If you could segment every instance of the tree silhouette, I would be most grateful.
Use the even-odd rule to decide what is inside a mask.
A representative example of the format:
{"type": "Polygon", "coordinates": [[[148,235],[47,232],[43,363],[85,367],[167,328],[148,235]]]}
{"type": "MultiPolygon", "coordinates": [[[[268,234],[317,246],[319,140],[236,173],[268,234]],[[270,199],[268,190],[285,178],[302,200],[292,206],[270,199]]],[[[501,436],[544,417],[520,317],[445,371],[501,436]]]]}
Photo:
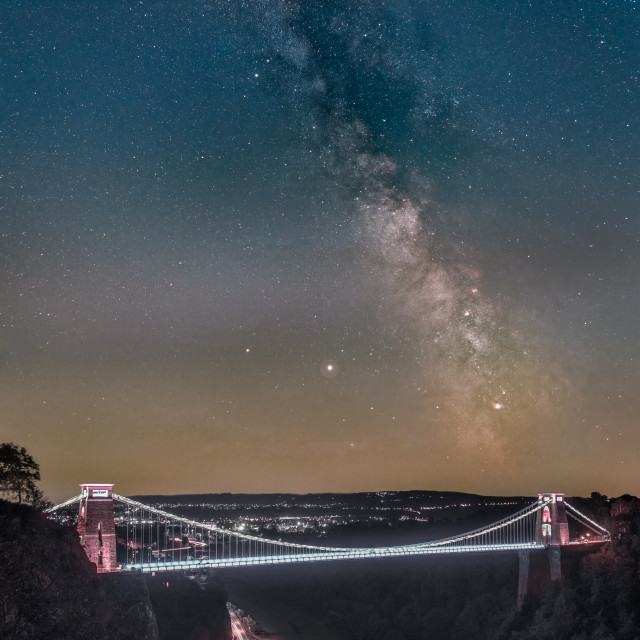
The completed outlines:
{"type": "Polygon", "coordinates": [[[40,500],[42,495],[35,483],[40,480],[39,466],[27,452],[24,447],[19,447],[12,443],[1,443],[0,448],[0,493],[17,500],[19,504],[25,500],[35,505],[40,500]]]}

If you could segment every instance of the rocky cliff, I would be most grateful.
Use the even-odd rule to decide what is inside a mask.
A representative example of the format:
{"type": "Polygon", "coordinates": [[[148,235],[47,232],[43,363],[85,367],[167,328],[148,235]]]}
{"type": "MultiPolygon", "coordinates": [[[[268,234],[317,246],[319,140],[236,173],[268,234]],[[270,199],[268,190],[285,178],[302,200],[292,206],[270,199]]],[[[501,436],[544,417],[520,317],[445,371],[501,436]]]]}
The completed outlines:
{"type": "Polygon", "coordinates": [[[155,579],[136,575],[98,575],[82,550],[75,530],[53,523],[40,513],[26,506],[0,501],[0,638],[11,640],[172,640],[230,640],[231,632],[224,591],[214,583],[205,589],[181,576],[167,576],[155,579]]]}

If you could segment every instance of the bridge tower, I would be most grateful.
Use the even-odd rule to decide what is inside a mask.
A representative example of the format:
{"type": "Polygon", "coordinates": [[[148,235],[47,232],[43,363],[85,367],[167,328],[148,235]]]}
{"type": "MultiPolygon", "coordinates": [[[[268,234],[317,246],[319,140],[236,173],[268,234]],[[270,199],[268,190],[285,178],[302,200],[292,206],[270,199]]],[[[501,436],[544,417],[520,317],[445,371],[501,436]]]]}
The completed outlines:
{"type": "Polygon", "coordinates": [[[536,529],[536,542],[546,544],[550,546],[557,546],[564,545],[569,543],[569,533],[567,517],[564,499],[564,493],[542,493],[538,494],[538,503],[546,503],[544,507],[537,512],[536,529]]]}
{"type": "MultiPolygon", "coordinates": [[[[569,543],[569,531],[566,510],[564,500],[564,493],[538,493],[538,502],[545,505],[537,511],[535,534],[535,542],[539,544],[545,544],[547,548],[546,552],[549,572],[547,580],[554,581],[558,580],[562,577],[561,564],[561,546],[569,543]]],[[[531,556],[530,551],[520,551],[519,559],[518,607],[522,605],[525,596],[531,588],[530,572],[531,556]]]]}
{"type": "Polygon", "coordinates": [[[95,564],[99,573],[117,569],[116,542],[112,490],[114,484],[104,484],[88,483],[81,484],[82,494],[79,510],[79,518],[77,527],[81,543],[90,561],[95,564]]]}

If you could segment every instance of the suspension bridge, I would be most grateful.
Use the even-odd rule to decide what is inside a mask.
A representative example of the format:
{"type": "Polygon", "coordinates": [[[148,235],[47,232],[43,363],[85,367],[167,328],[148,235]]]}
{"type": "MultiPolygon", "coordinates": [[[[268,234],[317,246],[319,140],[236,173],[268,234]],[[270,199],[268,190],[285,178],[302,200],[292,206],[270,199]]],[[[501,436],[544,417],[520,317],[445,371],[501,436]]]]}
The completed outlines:
{"type": "Polygon", "coordinates": [[[586,545],[610,541],[610,534],[606,529],[569,504],[562,493],[542,493],[534,502],[510,516],[478,529],[442,539],[407,545],[371,547],[334,547],[292,543],[234,531],[179,516],[114,493],[112,484],[82,484],[80,494],[47,510],[51,516],[78,503],[77,528],[84,550],[99,572],[130,571],[148,573],[262,565],[275,565],[339,560],[509,551],[521,553],[521,574],[524,562],[528,568],[528,552],[543,549],[556,549],[557,562],[550,557],[552,579],[560,576],[559,548],[568,545],[586,545]],[[572,537],[568,520],[578,524],[572,537]]]}

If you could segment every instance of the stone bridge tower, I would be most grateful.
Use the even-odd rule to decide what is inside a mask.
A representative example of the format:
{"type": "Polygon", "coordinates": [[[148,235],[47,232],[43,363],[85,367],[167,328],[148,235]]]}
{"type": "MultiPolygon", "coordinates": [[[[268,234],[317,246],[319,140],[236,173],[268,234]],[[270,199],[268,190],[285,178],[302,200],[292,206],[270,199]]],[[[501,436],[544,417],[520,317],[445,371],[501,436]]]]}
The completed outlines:
{"type": "Polygon", "coordinates": [[[547,502],[545,506],[537,512],[536,529],[536,542],[552,546],[566,545],[569,541],[569,533],[567,517],[563,493],[543,493],[538,495],[538,499],[539,503],[547,502]]]}
{"type": "MultiPolygon", "coordinates": [[[[561,547],[569,542],[569,530],[563,493],[539,493],[538,502],[545,505],[537,511],[535,534],[535,543],[546,545],[546,552],[548,563],[548,580],[553,581],[558,580],[562,577],[561,564],[561,547]]],[[[519,569],[518,606],[521,606],[525,596],[530,590],[530,574],[531,552],[522,550],[519,554],[519,569]]]]}
{"type": "Polygon", "coordinates": [[[95,564],[99,573],[117,569],[115,525],[114,518],[112,490],[113,484],[82,484],[82,498],[80,502],[78,523],[77,528],[81,543],[90,561],[95,564]]]}

